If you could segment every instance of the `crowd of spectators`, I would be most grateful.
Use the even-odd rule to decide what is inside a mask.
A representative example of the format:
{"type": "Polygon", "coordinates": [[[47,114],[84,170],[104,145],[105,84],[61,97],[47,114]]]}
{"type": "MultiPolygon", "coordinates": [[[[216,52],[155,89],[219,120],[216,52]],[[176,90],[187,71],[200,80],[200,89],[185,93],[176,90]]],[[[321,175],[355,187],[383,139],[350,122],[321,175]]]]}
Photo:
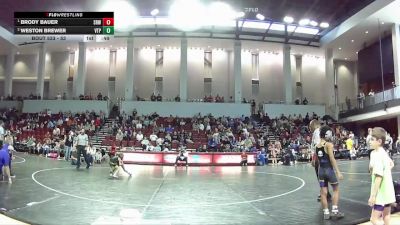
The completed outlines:
{"type": "MultiPolygon", "coordinates": [[[[311,136],[308,124],[313,119],[321,119],[314,113],[310,115],[283,115],[273,118],[262,112],[250,117],[242,116],[238,118],[222,117],[215,117],[211,115],[196,115],[190,118],[184,118],[173,116],[161,117],[156,113],[149,115],[138,115],[135,109],[131,115],[123,112],[112,122],[105,124],[105,113],[86,112],[74,114],[67,112],[53,114],[49,111],[33,114],[23,114],[11,109],[0,113],[0,115],[5,127],[17,137],[18,141],[28,147],[30,153],[46,155],[50,152],[63,152],[68,135],[82,129],[86,130],[92,141],[98,139],[98,132],[102,126],[107,136],[101,145],[107,146],[110,150],[120,148],[148,151],[173,151],[184,148],[191,151],[204,152],[261,152],[271,159],[278,159],[288,154],[292,159],[302,159],[307,161],[311,159],[311,151],[309,147],[311,136]]],[[[352,139],[354,148],[358,148],[366,143],[365,137],[356,137],[352,132],[337,124],[333,124],[335,132],[335,150],[347,149],[348,139],[352,139]]],[[[394,146],[393,138],[389,145],[394,146]]],[[[331,121],[324,121],[331,125],[331,121]]]]}
{"type": "MultiPolygon", "coordinates": [[[[33,100],[42,100],[42,97],[39,95],[35,95],[32,93],[28,96],[12,96],[14,95],[2,96],[0,97],[0,101],[14,101],[33,100]]],[[[105,101],[109,99],[108,96],[104,96],[100,93],[99,92],[97,96],[93,96],[92,94],[86,95],[79,95],[79,97],[78,98],[72,97],[71,99],[73,100],[77,99],[82,100],[100,100],[105,101]]],[[[53,98],[49,98],[49,100],[65,100],[69,99],[67,96],[68,95],[64,92],[62,95],[60,92],[53,98]]]]}
{"type": "Polygon", "coordinates": [[[20,96],[8,95],[6,96],[2,96],[0,97],[0,101],[21,101],[29,99],[34,100],[41,99],[41,97],[39,96],[32,96],[34,95],[26,97],[20,96]]]}
{"type": "MultiPolygon", "coordinates": [[[[179,102],[181,101],[180,97],[178,94],[175,98],[171,98],[163,99],[162,95],[159,92],[157,95],[154,93],[152,93],[152,94],[148,99],[141,97],[137,95],[136,98],[137,101],[157,101],[159,102],[164,101],[173,102],[171,101],[179,102]]],[[[205,95],[204,98],[194,99],[196,98],[189,99],[186,101],[191,102],[203,102],[224,103],[225,101],[224,97],[218,94],[215,96],[209,95],[205,95]]],[[[229,102],[233,102],[233,98],[231,95],[229,102]]],[[[242,102],[245,103],[249,103],[246,101],[242,102]]],[[[121,100],[124,100],[124,98],[121,98],[121,100]]]]}
{"type": "MultiPolygon", "coordinates": [[[[56,114],[52,114],[49,110],[39,113],[26,113],[22,114],[13,109],[9,109],[1,113],[1,123],[5,130],[11,135],[15,137],[15,142],[18,150],[25,151],[47,157],[51,157],[54,152],[57,157],[63,157],[67,160],[70,158],[72,150],[67,148],[72,147],[71,140],[67,140],[69,136],[76,137],[76,131],[85,130],[88,135],[92,137],[93,141],[96,137],[96,132],[103,126],[105,119],[105,115],[102,111],[98,114],[88,111],[74,114],[70,112],[60,112],[56,114]]],[[[96,154],[96,150],[93,145],[90,145],[87,150],[94,160],[96,154]]]]}
{"type": "Polygon", "coordinates": [[[186,148],[191,151],[204,152],[263,152],[271,158],[278,158],[290,151],[291,157],[298,157],[307,160],[311,160],[311,154],[309,148],[309,143],[311,139],[311,135],[308,126],[310,120],[319,118],[316,114],[303,116],[299,115],[279,116],[281,117],[271,119],[267,114],[261,113],[255,116],[249,117],[243,116],[239,118],[221,117],[214,117],[210,115],[197,115],[191,118],[181,118],[172,116],[166,117],[161,117],[154,113],[150,115],[138,115],[135,109],[131,116],[123,112],[116,121],[105,127],[107,131],[108,136],[103,143],[105,145],[128,149],[141,149],[144,151],[168,151],[186,148]]]}

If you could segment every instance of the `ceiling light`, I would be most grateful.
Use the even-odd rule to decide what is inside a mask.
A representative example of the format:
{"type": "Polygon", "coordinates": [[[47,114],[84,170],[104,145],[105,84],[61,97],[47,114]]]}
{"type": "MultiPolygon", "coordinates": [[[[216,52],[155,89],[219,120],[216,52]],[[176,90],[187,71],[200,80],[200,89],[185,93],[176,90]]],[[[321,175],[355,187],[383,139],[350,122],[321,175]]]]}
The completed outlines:
{"type": "Polygon", "coordinates": [[[348,58],[345,58],[346,61],[348,58]]]}
{"type": "MultiPolygon", "coordinates": [[[[270,27],[270,23],[266,22],[247,21],[245,23],[244,21],[243,28],[260,29],[264,30],[264,31],[270,27]]],[[[283,29],[284,31],[284,27],[282,24],[283,29]]]]}
{"type": "Polygon", "coordinates": [[[118,0],[120,1],[105,1],[105,4],[100,7],[98,11],[101,11],[114,12],[114,20],[118,22],[114,24],[114,28],[116,31],[123,32],[128,32],[132,30],[135,26],[135,22],[137,19],[138,14],[136,9],[130,2],[126,1],[118,0]]]}
{"type": "Polygon", "coordinates": [[[269,28],[271,30],[281,31],[285,31],[285,25],[280,23],[276,23],[272,24],[269,28]]]}
{"type": "Polygon", "coordinates": [[[204,5],[200,1],[196,0],[176,0],[171,6],[168,14],[172,25],[177,28],[184,31],[192,31],[201,28],[204,24],[204,20],[206,13],[206,9],[204,5]],[[186,10],[191,8],[196,10],[186,10]]]}
{"type": "MultiPolygon", "coordinates": [[[[295,31],[295,33],[301,33],[315,35],[319,33],[319,29],[308,27],[297,27],[295,31]]],[[[289,29],[288,30],[289,32],[289,29]]]]}
{"type": "Polygon", "coordinates": [[[241,18],[245,16],[245,13],[241,11],[242,12],[238,12],[236,16],[237,18],[241,18]]]}
{"type": "Polygon", "coordinates": [[[153,16],[156,16],[159,12],[159,10],[158,9],[154,9],[149,13],[153,16]]]}
{"type": "Polygon", "coordinates": [[[337,49],[342,50],[342,48],[340,47],[337,49]]]}
{"type": "Polygon", "coordinates": [[[284,22],[287,23],[293,23],[294,20],[293,17],[289,16],[285,16],[283,19],[284,22]]]}
{"type": "Polygon", "coordinates": [[[321,22],[320,25],[321,28],[328,28],[329,27],[329,23],[325,22],[321,22]]]}
{"type": "Polygon", "coordinates": [[[232,9],[232,8],[229,4],[222,2],[213,2],[208,6],[204,9],[206,10],[204,15],[202,16],[204,17],[203,21],[204,25],[210,25],[226,27],[227,26],[236,27],[236,23],[235,20],[238,16],[236,11],[232,9]]]}
{"type": "Polygon", "coordinates": [[[310,24],[312,26],[318,26],[318,23],[315,21],[310,21],[309,25],[310,24]]]}
{"type": "Polygon", "coordinates": [[[355,53],[358,54],[358,51],[355,53]]]}
{"type": "Polygon", "coordinates": [[[257,14],[256,17],[258,20],[264,20],[265,18],[266,17],[261,14],[257,14]]]}
{"type": "Polygon", "coordinates": [[[352,38],[351,42],[353,43],[354,41],[352,38]]]}
{"type": "Polygon", "coordinates": [[[365,31],[365,35],[366,34],[370,33],[367,31],[369,30],[365,31]]]}
{"type": "Polygon", "coordinates": [[[308,19],[302,19],[299,21],[299,25],[304,26],[309,24],[310,22],[310,20],[308,19]]]}
{"type": "Polygon", "coordinates": [[[380,23],[383,25],[386,23],[382,22],[380,23]]]}

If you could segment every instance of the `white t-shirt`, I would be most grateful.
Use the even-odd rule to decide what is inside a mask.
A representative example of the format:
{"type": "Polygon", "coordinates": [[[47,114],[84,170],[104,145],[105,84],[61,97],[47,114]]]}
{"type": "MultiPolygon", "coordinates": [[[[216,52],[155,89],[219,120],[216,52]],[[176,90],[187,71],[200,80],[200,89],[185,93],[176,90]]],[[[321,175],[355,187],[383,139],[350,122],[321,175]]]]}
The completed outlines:
{"type": "Polygon", "coordinates": [[[199,125],[199,128],[202,132],[204,129],[204,125],[202,123],[199,125]]]}
{"type": "Polygon", "coordinates": [[[158,138],[156,141],[157,145],[162,145],[164,141],[164,139],[162,138],[158,138]]]}
{"type": "Polygon", "coordinates": [[[136,136],[136,140],[139,141],[141,141],[143,138],[143,134],[139,134],[139,132],[136,136]]]}
{"type": "Polygon", "coordinates": [[[320,136],[320,128],[318,128],[314,130],[311,143],[311,148],[314,153],[315,151],[315,146],[321,141],[320,136]]]}
{"type": "Polygon", "coordinates": [[[141,142],[142,145],[149,145],[149,140],[145,139],[144,138],[141,142]]]}
{"type": "Polygon", "coordinates": [[[4,138],[5,130],[3,126],[0,126],[0,140],[3,140],[4,138]]]}
{"type": "Polygon", "coordinates": [[[87,147],[87,153],[94,156],[96,153],[96,147],[92,146],[93,147],[88,146],[90,147],[87,147]]]}
{"type": "Polygon", "coordinates": [[[372,181],[371,186],[371,192],[372,192],[376,176],[378,175],[382,177],[382,182],[379,189],[377,193],[375,205],[384,205],[393,203],[396,201],[391,170],[392,170],[392,165],[393,161],[390,158],[388,154],[383,148],[380,148],[371,152],[370,164],[371,178],[372,181]]]}
{"type": "Polygon", "coordinates": [[[153,134],[150,135],[150,140],[152,141],[156,141],[157,139],[157,135],[153,134]]]}
{"type": "Polygon", "coordinates": [[[370,141],[372,137],[372,135],[368,134],[367,139],[366,137],[366,141],[367,149],[371,149],[370,142],[370,141]]]}

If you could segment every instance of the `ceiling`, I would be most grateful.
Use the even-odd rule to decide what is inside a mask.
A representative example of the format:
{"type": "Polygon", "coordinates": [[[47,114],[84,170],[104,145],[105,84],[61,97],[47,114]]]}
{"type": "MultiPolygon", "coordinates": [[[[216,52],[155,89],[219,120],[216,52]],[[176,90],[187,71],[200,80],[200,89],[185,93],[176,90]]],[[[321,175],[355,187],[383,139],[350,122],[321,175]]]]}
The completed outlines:
{"type": "MultiPolygon", "coordinates": [[[[297,21],[303,18],[308,18],[320,22],[326,21],[331,25],[330,29],[335,27],[358,11],[375,0],[283,0],[279,1],[275,0],[220,0],[231,5],[234,10],[239,11],[247,11],[245,17],[249,19],[254,19],[257,13],[263,14],[266,18],[275,21],[282,21],[283,17],[289,15],[297,21]]],[[[0,6],[0,25],[8,29],[12,30],[13,22],[13,11],[96,11],[107,0],[3,0],[0,6]]],[[[160,10],[159,16],[167,16],[170,6],[174,0],[130,0],[140,13],[141,16],[149,16],[152,9],[157,8],[160,10]]],[[[207,4],[218,0],[201,0],[207,4]]]]}
{"type": "MultiPolygon", "coordinates": [[[[394,24],[400,24],[400,17],[398,14],[400,7],[400,0],[386,0],[387,4],[383,7],[368,16],[360,18],[360,22],[354,25],[351,29],[336,37],[325,46],[333,49],[335,58],[339,59],[355,61],[357,60],[357,52],[362,49],[378,41],[379,41],[379,35],[381,38],[391,35],[391,30],[394,24]]],[[[335,33],[337,31],[332,29],[331,33],[335,33]]]]}
{"type": "MultiPolygon", "coordinates": [[[[294,17],[295,22],[302,18],[309,18],[318,22],[328,22],[331,26],[319,34],[322,35],[332,32],[334,28],[353,15],[375,1],[373,0],[283,0],[279,1],[275,0],[220,0],[229,4],[237,11],[248,11],[245,17],[248,19],[254,19],[257,13],[265,14],[266,20],[281,22],[283,17],[287,15],[294,17]]],[[[0,6],[0,25],[11,31],[13,30],[13,11],[96,11],[108,0],[3,0],[0,6]]],[[[334,49],[334,57],[341,59],[356,60],[356,56],[355,52],[362,48],[363,43],[375,41],[378,33],[373,19],[367,23],[359,25],[327,45],[334,49]],[[369,35],[361,35],[366,29],[370,30],[369,35]],[[343,50],[337,50],[340,46],[343,50]],[[351,40],[355,40],[354,44],[351,40]]],[[[129,0],[139,11],[141,16],[149,16],[151,10],[157,7],[160,11],[160,16],[166,16],[169,8],[174,0],[129,0]]],[[[243,44],[243,48],[255,49],[260,48],[267,51],[272,50],[281,49],[272,43],[266,44],[254,41],[243,44]]],[[[197,39],[196,44],[203,43],[220,48],[232,48],[231,42],[227,42],[223,40],[217,40],[197,39]]],[[[320,48],[309,50],[300,46],[292,45],[293,53],[306,54],[323,55],[323,50],[320,48]]],[[[158,38],[139,38],[135,42],[135,46],[154,45],[161,44],[158,38]],[[150,44],[144,44],[150,40],[150,44]]],[[[117,39],[110,43],[103,43],[87,44],[94,47],[124,46],[126,42],[117,39]]],[[[48,50],[61,50],[78,46],[67,43],[61,43],[53,44],[49,43],[48,50]]],[[[21,52],[34,52],[35,45],[28,45],[19,48],[21,52]]],[[[390,30],[391,26],[389,22],[385,25],[382,25],[382,30],[390,30]]],[[[7,47],[1,46],[0,53],[6,51],[7,47]]],[[[214,2],[217,0],[202,0],[206,3],[214,2]]],[[[0,45],[7,42],[0,39],[0,45]]],[[[171,46],[175,43],[174,39],[171,39],[171,46]]],[[[166,46],[170,44],[162,42],[166,46]]]]}

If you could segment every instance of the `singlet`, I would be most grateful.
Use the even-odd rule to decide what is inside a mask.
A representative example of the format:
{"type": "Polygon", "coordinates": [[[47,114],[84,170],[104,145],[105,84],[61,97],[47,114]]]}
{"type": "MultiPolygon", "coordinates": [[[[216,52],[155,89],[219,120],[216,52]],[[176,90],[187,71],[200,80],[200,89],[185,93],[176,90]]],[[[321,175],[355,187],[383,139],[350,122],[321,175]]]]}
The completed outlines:
{"type": "Polygon", "coordinates": [[[115,156],[110,159],[110,164],[114,165],[112,166],[119,165],[119,157],[117,156],[115,156]]]}
{"type": "Polygon", "coordinates": [[[331,168],[332,166],[329,156],[327,152],[325,152],[325,142],[324,145],[320,147],[316,147],[316,152],[319,162],[319,167],[326,168],[331,168]]]}

